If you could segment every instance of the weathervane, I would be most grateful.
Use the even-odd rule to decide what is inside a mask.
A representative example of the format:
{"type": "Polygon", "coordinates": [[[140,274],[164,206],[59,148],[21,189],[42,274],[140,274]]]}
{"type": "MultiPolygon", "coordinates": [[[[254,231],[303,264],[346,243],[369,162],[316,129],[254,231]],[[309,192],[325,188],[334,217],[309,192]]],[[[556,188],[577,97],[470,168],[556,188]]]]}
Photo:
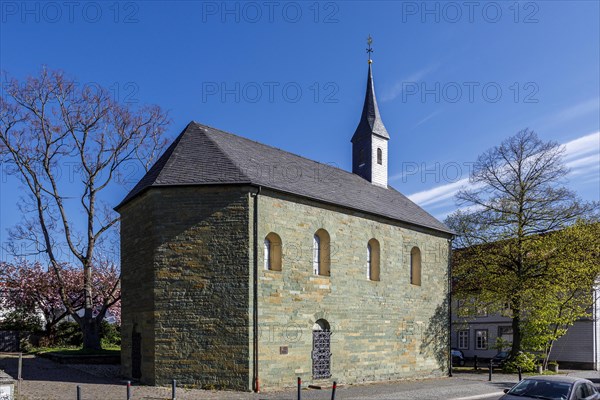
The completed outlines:
{"type": "Polygon", "coordinates": [[[371,54],[373,51],[371,45],[373,41],[373,40],[370,34],[367,39],[368,49],[367,47],[366,51],[368,55],[368,63],[370,64],[372,63],[371,54]]]}

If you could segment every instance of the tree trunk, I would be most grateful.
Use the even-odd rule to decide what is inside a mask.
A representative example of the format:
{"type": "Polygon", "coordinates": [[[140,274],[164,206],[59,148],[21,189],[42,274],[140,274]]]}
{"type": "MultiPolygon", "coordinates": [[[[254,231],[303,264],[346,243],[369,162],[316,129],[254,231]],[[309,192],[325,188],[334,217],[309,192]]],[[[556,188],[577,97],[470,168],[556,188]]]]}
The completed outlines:
{"type": "Polygon", "coordinates": [[[554,343],[554,340],[550,340],[549,344],[547,345],[546,350],[544,357],[543,364],[543,369],[546,370],[547,370],[549,361],[549,357],[554,343]]]}
{"type": "Polygon", "coordinates": [[[46,322],[43,335],[47,338],[48,342],[52,345],[54,345],[56,340],[56,333],[55,324],[48,322],[46,322]]]}
{"type": "Polygon", "coordinates": [[[513,311],[512,323],[513,337],[513,341],[510,356],[513,360],[521,351],[521,340],[520,317],[520,308],[514,308],[513,311]]]}
{"type": "MultiPolygon", "coordinates": [[[[101,322],[97,318],[84,316],[81,320],[80,324],[83,334],[83,348],[93,350],[100,350],[101,348],[100,331],[101,333],[101,322]]],[[[86,315],[88,312],[86,309],[86,315]]]]}

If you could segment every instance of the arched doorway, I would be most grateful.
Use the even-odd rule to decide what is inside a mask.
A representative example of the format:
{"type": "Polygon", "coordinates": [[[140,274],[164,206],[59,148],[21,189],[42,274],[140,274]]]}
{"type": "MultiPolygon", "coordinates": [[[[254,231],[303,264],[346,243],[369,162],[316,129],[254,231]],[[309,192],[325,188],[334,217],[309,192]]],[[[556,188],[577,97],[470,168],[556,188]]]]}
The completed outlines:
{"type": "Polygon", "coordinates": [[[331,332],[329,323],[323,319],[318,319],[313,326],[313,348],[312,352],[313,368],[313,379],[325,379],[331,377],[331,357],[330,346],[331,332]]]}

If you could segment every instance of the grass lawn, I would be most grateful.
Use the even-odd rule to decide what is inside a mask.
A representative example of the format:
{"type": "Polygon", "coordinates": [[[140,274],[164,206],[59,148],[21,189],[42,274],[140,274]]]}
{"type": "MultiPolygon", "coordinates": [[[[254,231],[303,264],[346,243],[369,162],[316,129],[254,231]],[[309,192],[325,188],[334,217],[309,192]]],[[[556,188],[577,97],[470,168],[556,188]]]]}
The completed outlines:
{"type": "Polygon", "coordinates": [[[45,347],[35,348],[29,351],[30,354],[38,354],[53,353],[63,355],[119,355],[121,350],[119,346],[110,347],[99,350],[84,349],[77,347],[61,346],[63,347],[45,347]]]}

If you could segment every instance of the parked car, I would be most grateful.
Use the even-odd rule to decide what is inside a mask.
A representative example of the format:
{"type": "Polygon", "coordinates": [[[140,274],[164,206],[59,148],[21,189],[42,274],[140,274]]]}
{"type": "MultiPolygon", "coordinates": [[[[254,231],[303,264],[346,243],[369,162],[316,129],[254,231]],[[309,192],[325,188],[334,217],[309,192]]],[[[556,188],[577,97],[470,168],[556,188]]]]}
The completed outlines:
{"type": "Polygon", "coordinates": [[[510,353],[507,351],[502,351],[498,353],[491,359],[492,365],[492,366],[497,367],[503,367],[506,362],[508,359],[510,353]]]}
{"type": "Polygon", "coordinates": [[[600,394],[591,381],[585,379],[566,376],[538,376],[524,379],[508,391],[506,388],[505,395],[498,400],[518,400],[533,399],[556,400],[600,400],[600,394]]]}
{"type": "Polygon", "coordinates": [[[464,354],[461,350],[453,349],[451,351],[452,359],[452,363],[453,365],[464,366],[465,364],[465,359],[464,354]]]}

